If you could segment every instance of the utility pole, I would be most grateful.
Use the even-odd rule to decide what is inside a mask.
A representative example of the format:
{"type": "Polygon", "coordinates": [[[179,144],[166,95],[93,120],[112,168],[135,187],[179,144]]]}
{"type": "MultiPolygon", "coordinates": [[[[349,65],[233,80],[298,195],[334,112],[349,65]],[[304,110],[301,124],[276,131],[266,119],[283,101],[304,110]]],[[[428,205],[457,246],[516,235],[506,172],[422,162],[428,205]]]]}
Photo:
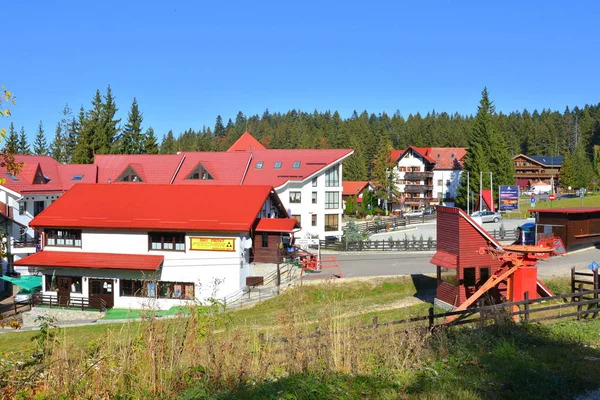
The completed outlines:
{"type": "Polygon", "coordinates": [[[479,200],[479,210],[481,213],[482,209],[482,202],[483,204],[482,197],[482,176],[483,172],[481,170],[480,172],[480,183],[479,200]]]}
{"type": "Polygon", "coordinates": [[[492,178],[493,172],[490,171],[490,186],[491,198],[492,208],[494,208],[493,212],[494,211],[496,211],[494,205],[493,189],[492,178]]]}
{"type": "Polygon", "coordinates": [[[467,214],[470,215],[470,183],[469,179],[470,175],[469,176],[469,171],[467,171],[467,189],[466,187],[467,194],[466,192],[467,198],[467,214]]]}

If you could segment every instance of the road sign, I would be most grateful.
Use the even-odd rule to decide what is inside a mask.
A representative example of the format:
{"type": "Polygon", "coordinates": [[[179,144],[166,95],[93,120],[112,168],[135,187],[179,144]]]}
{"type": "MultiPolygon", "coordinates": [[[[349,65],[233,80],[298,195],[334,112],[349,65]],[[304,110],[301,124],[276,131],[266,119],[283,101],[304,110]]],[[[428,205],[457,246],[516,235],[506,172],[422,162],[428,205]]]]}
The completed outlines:
{"type": "Polygon", "coordinates": [[[549,200],[551,201],[555,200],[555,196],[554,194],[550,194],[549,196],[549,200]]]}
{"type": "Polygon", "coordinates": [[[530,203],[531,207],[535,207],[536,199],[535,197],[532,197],[530,201],[530,203]]]}

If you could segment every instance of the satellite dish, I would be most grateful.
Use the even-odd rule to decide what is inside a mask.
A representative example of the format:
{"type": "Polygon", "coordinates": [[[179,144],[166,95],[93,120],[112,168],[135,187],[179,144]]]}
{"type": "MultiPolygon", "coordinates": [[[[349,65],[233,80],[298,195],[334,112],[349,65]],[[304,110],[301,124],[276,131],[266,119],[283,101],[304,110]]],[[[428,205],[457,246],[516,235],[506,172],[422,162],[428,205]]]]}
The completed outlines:
{"type": "Polygon", "coordinates": [[[252,239],[250,238],[245,238],[242,242],[242,247],[245,249],[251,249],[252,247],[252,239]]]}

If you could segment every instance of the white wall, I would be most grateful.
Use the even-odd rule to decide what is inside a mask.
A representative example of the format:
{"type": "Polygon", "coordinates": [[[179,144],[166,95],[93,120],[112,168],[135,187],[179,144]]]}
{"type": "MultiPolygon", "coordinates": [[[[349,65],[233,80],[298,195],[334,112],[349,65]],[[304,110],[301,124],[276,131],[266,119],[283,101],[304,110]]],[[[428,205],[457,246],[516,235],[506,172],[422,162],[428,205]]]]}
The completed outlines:
{"type": "Polygon", "coordinates": [[[452,170],[434,170],[434,174],[433,181],[434,185],[433,198],[441,198],[443,199],[447,197],[454,198],[456,197],[460,183],[462,173],[462,169],[456,169],[452,170]],[[442,186],[438,185],[438,180],[442,180],[442,186]],[[449,180],[449,186],[447,183],[449,180]]]}

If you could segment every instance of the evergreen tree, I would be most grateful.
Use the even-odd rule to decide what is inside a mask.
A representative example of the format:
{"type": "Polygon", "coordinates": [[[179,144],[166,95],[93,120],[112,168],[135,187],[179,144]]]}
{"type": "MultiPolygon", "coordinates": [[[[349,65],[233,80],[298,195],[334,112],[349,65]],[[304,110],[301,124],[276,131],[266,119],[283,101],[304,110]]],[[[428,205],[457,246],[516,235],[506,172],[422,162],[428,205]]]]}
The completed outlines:
{"type": "Polygon", "coordinates": [[[6,139],[5,152],[9,154],[14,154],[18,153],[19,145],[19,138],[13,122],[12,121],[9,127],[8,134],[6,139]]]}
{"type": "Polygon", "coordinates": [[[576,170],[573,159],[571,154],[567,153],[563,160],[562,166],[560,170],[559,185],[562,189],[567,190],[569,187],[574,188],[579,188],[576,185],[576,170]]]}
{"type": "Polygon", "coordinates": [[[34,154],[39,155],[48,155],[49,152],[42,121],[40,121],[38,126],[38,130],[36,134],[33,146],[34,154]]]}
{"type": "Polygon", "coordinates": [[[99,147],[96,149],[95,154],[108,154],[112,152],[113,148],[113,144],[118,136],[119,130],[118,125],[121,119],[115,119],[116,112],[118,111],[115,102],[110,85],[108,85],[102,108],[100,116],[100,125],[98,134],[99,138],[99,147]]]}
{"type": "Polygon", "coordinates": [[[89,164],[93,162],[94,155],[97,154],[102,142],[99,128],[103,105],[101,95],[99,90],[97,90],[93,100],[91,109],[84,113],[83,106],[80,110],[77,123],[78,129],[76,136],[76,143],[73,155],[73,162],[80,164],[89,164]]]}
{"type": "Polygon", "coordinates": [[[375,194],[378,199],[382,201],[386,214],[392,201],[397,195],[397,193],[394,170],[394,161],[390,156],[393,150],[393,147],[391,141],[386,139],[381,141],[378,147],[372,173],[372,179],[375,186],[375,194]]]}
{"type": "Polygon", "coordinates": [[[30,146],[29,146],[24,128],[25,127],[21,127],[21,129],[19,135],[18,154],[28,155],[31,154],[30,146]]]}
{"type": "Polygon", "coordinates": [[[156,137],[154,133],[154,129],[150,126],[146,131],[144,136],[143,149],[143,154],[159,154],[159,148],[156,137]]]}
{"type": "Polygon", "coordinates": [[[118,154],[140,154],[144,152],[144,144],[141,125],[143,120],[143,115],[139,110],[137,100],[134,96],[131,108],[128,114],[128,119],[123,129],[122,133],[119,137],[116,144],[118,154]]]}
{"type": "Polygon", "coordinates": [[[220,138],[226,137],[225,136],[225,132],[226,134],[225,128],[223,124],[222,117],[218,115],[216,120],[214,132],[215,137],[220,138]]]}
{"type": "Polygon", "coordinates": [[[65,138],[62,130],[63,128],[61,122],[59,121],[56,127],[54,140],[51,144],[50,149],[50,155],[56,160],[62,163],[68,163],[67,155],[65,151],[65,138]]]}
{"type": "Polygon", "coordinates": [[[177,144],[172,130],[169,130],[169,131],[166,136],[163,136],[163,139],[161,143],[160,149],[160,153],[163,154],[175,154],[177,151],[177,144]]]}

